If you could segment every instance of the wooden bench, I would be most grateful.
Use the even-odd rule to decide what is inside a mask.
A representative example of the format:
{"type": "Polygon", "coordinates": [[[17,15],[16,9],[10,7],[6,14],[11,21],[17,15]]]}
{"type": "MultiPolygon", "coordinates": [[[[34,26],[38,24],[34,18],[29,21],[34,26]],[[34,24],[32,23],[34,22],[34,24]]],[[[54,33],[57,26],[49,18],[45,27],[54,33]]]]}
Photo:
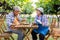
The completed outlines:
{"type": "Polygon", "coordinates": [[[4,39],[5,40],[10,40],[10,36],[12,39],[13,40],[14,40],[14,39],[10,33],[5,33],[6,27],[5,22],[4,24],[5,16],[0,16],[0,40],[2,40],[3,37],[4,39]]]}
{"type": "Polygon", "coordinates": [[[54,27],[56,26],[56,22],[53,22],[53,21],[57,21],[53,19],[52,23],[51,22],[50,29],[49,33],[45,39],[45,40],[49,40],[48,39],[51,35],[53,39],[54,37],[54,40],[57,40],[60,36],[60,28],[54,27]]]}

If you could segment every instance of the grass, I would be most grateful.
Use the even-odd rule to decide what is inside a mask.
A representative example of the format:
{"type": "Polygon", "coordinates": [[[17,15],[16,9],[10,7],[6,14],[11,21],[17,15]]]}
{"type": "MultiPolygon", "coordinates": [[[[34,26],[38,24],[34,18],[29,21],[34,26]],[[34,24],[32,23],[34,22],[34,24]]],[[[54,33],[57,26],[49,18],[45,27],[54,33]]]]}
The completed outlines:
{"type": "Polygon", "coordinates": [[[14,39],[15,40],[17,40],[18,36],[17,34],[12,34],[12,35],[14,39]]]}

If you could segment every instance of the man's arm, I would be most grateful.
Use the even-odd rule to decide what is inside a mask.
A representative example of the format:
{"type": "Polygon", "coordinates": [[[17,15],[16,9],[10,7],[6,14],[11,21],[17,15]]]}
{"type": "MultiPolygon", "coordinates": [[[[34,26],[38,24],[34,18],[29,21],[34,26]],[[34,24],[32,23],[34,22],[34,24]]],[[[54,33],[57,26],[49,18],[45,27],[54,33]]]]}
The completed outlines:
{"type": "Polygon", "coordinates": [[[18,21],[22,21],[22,19],[20,15],[19,15],[16,17],[20,20],[18,21]]]}
{"type": "Polygon", "coordinates": [[[8,27],[10,27],[12,25],[12,21],[10,16],[8,15],[6,15],[6,22],[8,27]]]}

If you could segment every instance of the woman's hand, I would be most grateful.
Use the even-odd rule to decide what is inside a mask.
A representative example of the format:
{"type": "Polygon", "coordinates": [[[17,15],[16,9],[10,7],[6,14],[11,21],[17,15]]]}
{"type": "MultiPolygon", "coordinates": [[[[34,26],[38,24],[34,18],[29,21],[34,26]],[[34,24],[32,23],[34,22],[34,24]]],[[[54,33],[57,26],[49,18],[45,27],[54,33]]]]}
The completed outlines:
{"type": "Polygon", "coordinates": [[[36,21],[41,24],[43,23],[39,20],[36,21]]]}

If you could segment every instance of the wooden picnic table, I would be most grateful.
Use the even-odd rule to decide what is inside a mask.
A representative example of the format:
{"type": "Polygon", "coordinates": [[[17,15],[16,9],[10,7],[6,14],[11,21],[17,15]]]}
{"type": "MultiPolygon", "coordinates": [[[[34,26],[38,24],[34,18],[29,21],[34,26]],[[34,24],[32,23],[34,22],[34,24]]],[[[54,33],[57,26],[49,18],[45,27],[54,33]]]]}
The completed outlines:
{"type": "Polygon", "coordinates": [[[24,37],[25,40],[28,40],[26,39],[30,40],[28,36],[29,36],[34,28],[38,28],[39,27],[35,24],[19,24],[21,25],[17,25],[14,27],[18,29],[22,29],[22,30],[25,36],[24,37]],[[23,29],[28,29],[27,33],[26,34],[26,30],[23,29]]]}

